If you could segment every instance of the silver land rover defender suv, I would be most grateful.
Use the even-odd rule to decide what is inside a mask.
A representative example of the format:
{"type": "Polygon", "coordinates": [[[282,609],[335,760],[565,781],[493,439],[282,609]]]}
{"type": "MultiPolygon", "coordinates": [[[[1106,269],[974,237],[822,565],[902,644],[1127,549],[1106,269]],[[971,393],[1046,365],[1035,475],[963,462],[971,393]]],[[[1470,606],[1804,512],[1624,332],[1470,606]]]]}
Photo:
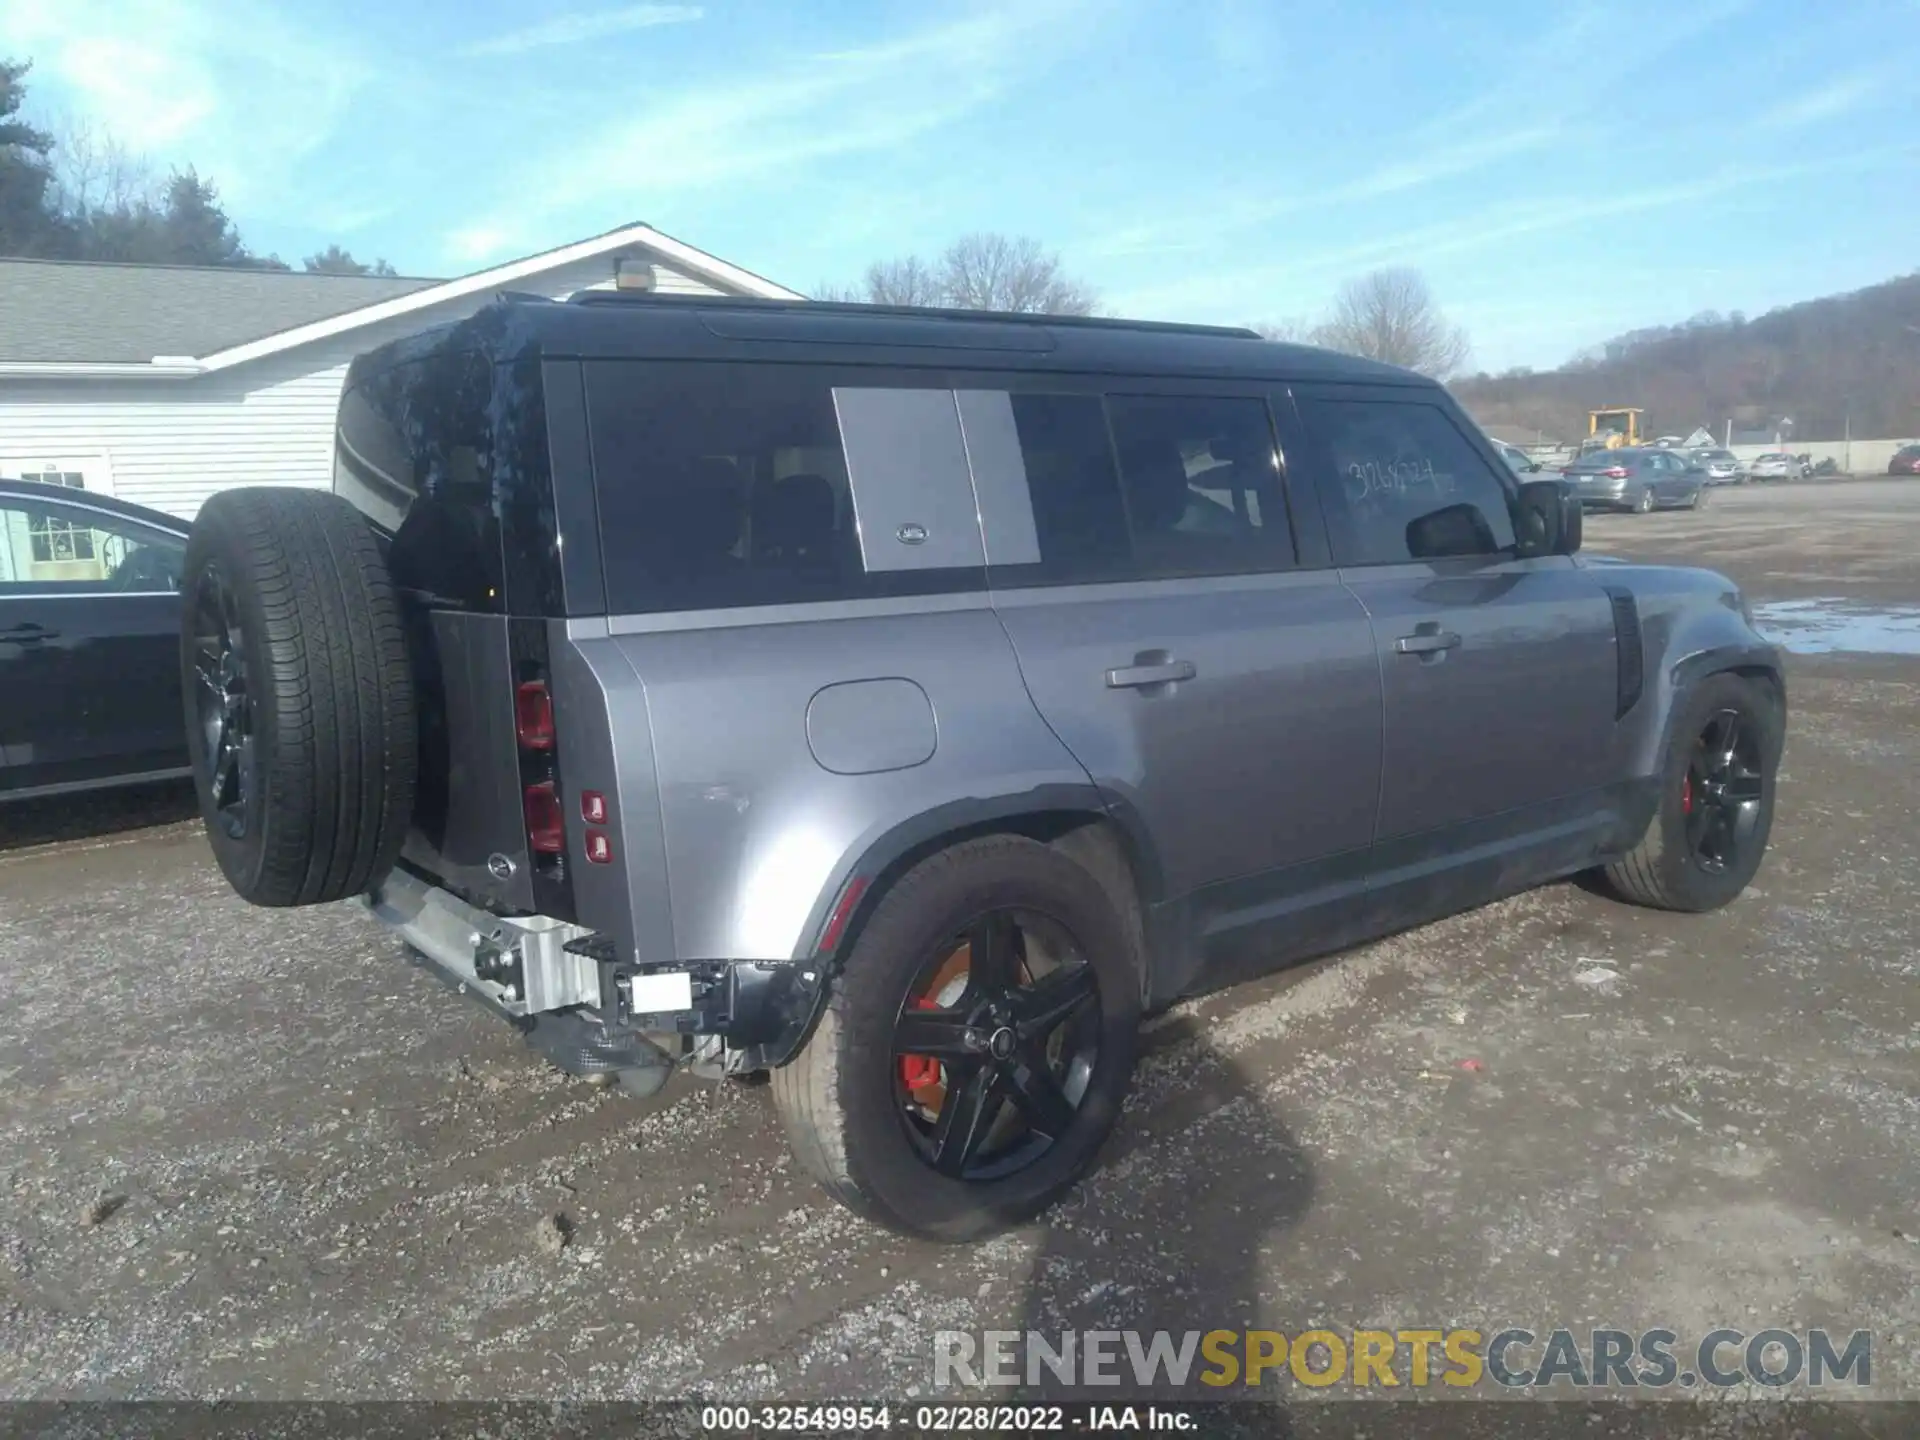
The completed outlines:
{"type": "Polygon", "coordinates": [[[1579,557],[1581,507],[1559,480],[1517,477],[1436,383],[1378,364],[1207,327],[612,293],[559,302],[503,297],[464,322],[382,347],[353,363],[339,409],[334,490],[232,489],[206,503],[188,547],[182,662],[201,804],[215,855],[237,892],[262,906],[361,900],[427,966],[501,1014],[559,1066],[649,1093],[678,1065],[712,1077],[772,1073],[771,1095],[803,1165],[833,1196],[885,1225],[944,1240],[975,1238],[1038,1213],[1090,1167],[1126,1093],[1143,1011],[1559,877],[1590,873],[1627,900],[1684,912],[1723,906],[1753,877],[1768,839],[1786,712],[1780,660],[1722,576],[1579,557]]]}

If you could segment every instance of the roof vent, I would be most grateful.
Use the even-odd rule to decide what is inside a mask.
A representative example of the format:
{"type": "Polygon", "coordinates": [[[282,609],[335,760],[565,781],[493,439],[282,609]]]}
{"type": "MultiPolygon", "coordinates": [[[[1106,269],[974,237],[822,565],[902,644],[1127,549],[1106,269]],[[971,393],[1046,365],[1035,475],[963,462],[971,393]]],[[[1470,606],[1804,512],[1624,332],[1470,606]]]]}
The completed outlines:
{"type": "Polygon", "coordinates": [[[615,273],[615,288],[622,291],[650,292],[656,289],[658,279],[655,267],[649,262],[632,259],[622,259],[616,262],[615,273]]]}

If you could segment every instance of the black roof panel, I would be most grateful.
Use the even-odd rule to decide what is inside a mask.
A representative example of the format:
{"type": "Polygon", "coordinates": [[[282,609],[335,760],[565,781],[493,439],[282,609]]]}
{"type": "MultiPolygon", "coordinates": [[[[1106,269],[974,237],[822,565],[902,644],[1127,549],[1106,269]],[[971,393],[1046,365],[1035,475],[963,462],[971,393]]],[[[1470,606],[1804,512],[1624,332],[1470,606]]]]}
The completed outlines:
{"type": "Polygon", "coordinates": [[[589,292],[566,302],[504,294],[465,320],[401,340],[359,358],[355,367],[380,367],[451,345],[481,350],[499,361],[516,357],[790,361],[842,365],[853,363],[1120,374],[1345,381],[1430,387],[1436,382],[1397,367],[1308,346],[1263,341],[1253,331],[1093,317],[1055,317],[746,298],[589,292]]]}

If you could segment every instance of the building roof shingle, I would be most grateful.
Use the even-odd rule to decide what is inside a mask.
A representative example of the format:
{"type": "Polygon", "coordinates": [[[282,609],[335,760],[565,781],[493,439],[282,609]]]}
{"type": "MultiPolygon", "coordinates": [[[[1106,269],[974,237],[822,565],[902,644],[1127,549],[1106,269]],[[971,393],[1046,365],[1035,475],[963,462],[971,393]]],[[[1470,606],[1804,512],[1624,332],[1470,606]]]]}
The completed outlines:
{"type": "Polygon", "coordinates": [[[335,275],[239,269],[11,259],[0,259],[0,362],[53,363],[146,363],[158,355],[201,356],[441,284],[435,279],[335,275]]]}

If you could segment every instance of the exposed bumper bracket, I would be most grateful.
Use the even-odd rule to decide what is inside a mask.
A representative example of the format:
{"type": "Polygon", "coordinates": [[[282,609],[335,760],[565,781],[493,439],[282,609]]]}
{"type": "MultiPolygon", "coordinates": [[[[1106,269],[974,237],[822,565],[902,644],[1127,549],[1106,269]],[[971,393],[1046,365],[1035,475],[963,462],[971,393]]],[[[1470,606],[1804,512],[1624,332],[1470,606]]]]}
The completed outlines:
{"type": "Polygon", "coordinates": [[[542,916],[500,917],[472,906],[407,871],[396,869],[363,901],[377,918],[454,980],[475,990],[507,1015],[522,1017],[574,1007],[601,1005],[600,967],[589,957],[568,951],[568,942],[587,933],[579,927],[542,916]]]}

